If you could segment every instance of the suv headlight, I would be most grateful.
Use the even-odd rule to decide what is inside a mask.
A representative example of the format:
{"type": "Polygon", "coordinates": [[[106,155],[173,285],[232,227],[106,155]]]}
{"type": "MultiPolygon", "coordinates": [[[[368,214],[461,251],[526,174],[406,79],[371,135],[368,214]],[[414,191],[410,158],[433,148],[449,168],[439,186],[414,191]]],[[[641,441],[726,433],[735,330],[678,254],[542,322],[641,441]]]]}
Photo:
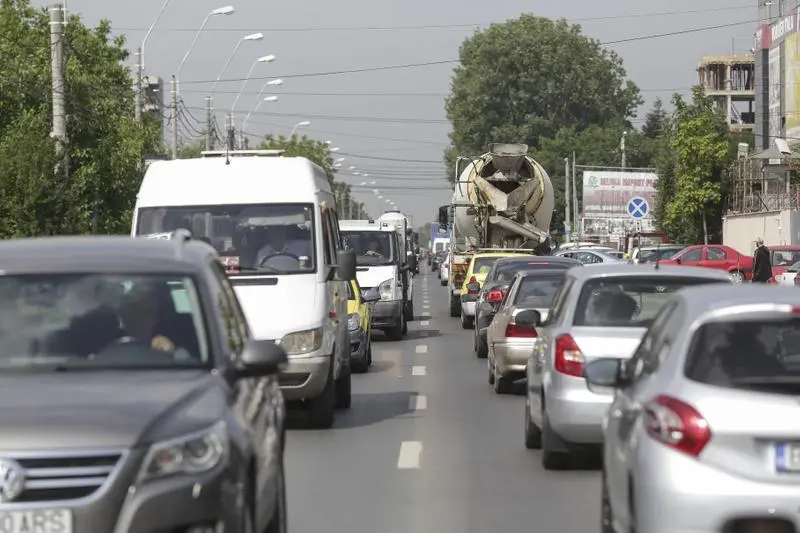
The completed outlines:
{"type": "Polygon", "coordinates": [[[314,352],[321,348],[323,340],[323,332],[322,327],[318,328],[290,333],[284,336],[281,340],[280,344],[285,350],[288,355],[296,355],[314,352]]]}
{"type": "Polygon", "coordinates": [[[357,313],[353,313],[348,316],[348,330],[353,331],[360,329],[361,316],[357,313]]]}
{"type": "Polygon", "coordinates": [[[211,470],[221,462],[227,455],[229,451],[229,439],[225,422],[221,421],[205,430],[166,441],[155,443],[151,446],[145,458],[139,477],[140,481],[153,478],[179,474],[195,474],[211,470]]]}
{"type": "Polygon", "coordinates": [[[381,300],[390,301],[395,299],[395,288],[396,280],[393,278],[384,281],[377,286],[378,290],[380,294],[381,300]]]}

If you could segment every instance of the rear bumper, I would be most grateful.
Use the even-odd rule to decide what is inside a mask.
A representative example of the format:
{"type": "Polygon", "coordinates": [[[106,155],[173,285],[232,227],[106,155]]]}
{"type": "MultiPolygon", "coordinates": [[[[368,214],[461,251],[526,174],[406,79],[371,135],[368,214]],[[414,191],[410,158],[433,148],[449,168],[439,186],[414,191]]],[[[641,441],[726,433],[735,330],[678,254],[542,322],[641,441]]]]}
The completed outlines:
{"type": "Polygon", "coordinates": [[[595,394],[589,390],[583,378],[567,377],[561,377],[559,381],[570,380],[566,387],[558,386],[552,384],[545,390],[545,401],[549,422],[555,433],[567,442],[583,444],[599,444],[603,442],[602,424],[605,415],[613,399],[611,395],[595,394]]]}
{"type": "Polygon", "coordinates": [[[500,375],[505,378],[509,378],[520,379],[525,377],[527,362],[533,350],[536,339],[532,338],[523,341],[519,340],[493,343],[493,347],[494,363],[500,375]]]}

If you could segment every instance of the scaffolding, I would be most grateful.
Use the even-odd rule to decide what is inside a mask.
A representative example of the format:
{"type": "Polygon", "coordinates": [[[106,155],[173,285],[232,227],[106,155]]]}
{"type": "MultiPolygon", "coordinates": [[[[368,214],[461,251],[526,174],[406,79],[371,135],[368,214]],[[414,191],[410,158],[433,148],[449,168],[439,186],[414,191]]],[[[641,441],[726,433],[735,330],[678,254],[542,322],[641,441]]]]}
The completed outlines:
{"type": "Polygon", "coordinates": [[[697,69],[699,77],[699,83],[704,89],[706,94],[724,114],[731,131],[753,130],[755,126],[755,115],[754,111],[755,95],[755,58],[751,55],[746,56],[725,56],[703,57],[697,69]],[[741,111],[740,106],[746,109],[741,111]]]}
{"type": "Polygon", "coordinates": [[[793,167],[789,159],[779,162],[773,159],[766,166],[764,158],[752,157],[740,158],[733,166],[731,177],[731,183],[727,211],[728,215],[789,210],[796,210],[800,204],[800,186],[787,184],[786,171],[793,167]]]}

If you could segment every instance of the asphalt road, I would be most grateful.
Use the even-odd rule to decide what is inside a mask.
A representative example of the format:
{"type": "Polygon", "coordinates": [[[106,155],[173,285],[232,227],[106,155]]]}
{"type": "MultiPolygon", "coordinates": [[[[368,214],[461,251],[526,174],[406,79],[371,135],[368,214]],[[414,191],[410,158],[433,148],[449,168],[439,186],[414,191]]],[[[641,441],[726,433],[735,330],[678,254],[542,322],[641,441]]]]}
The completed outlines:
{"type": "Polygon", "coordinates": [[[472,351],[472,330],[463,330],[458,319],[448,317],[446,291],[434,274],[425,271],[415,278],[415,303],[418,319],[410,325],[407,338],[399,342],[386,341],[379,333],[373,340],[374,365],[368,374],[353,375],[353,409],[340,413],[333,430],[292,429],[289,433],[286,460],[290,531],[298,533],[486,533],[494,530],[509,533],[585,533],[599,531],[600,491],[598,471],[545,472],[541,466],[539,452],[525,449],[523,434],[524,397],[496,395],[488,384],[485,360],[478,360],[472,351]]]}

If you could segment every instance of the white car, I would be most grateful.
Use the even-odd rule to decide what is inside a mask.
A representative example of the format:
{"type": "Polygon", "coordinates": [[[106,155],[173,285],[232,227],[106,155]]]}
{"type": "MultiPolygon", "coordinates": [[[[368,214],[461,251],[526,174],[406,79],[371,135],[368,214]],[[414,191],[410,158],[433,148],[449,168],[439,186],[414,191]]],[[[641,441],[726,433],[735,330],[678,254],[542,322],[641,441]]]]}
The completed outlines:
{"type": "Polygon", "coordinates": [[[441,286],[446,286],[449,280],[449,268],[450,254],[448,253],[445,257],[442,263],[439,268],[439,277],[441,281],[441,286]]]}
{"type": "Polygon", "coordinates": [[[796,278],[800,269],[800,262],[796,262],[785,270],[783,273],[778,276],[776,280],[778,284],[787,285],[793,286],[797,284],[796,278]]]}

